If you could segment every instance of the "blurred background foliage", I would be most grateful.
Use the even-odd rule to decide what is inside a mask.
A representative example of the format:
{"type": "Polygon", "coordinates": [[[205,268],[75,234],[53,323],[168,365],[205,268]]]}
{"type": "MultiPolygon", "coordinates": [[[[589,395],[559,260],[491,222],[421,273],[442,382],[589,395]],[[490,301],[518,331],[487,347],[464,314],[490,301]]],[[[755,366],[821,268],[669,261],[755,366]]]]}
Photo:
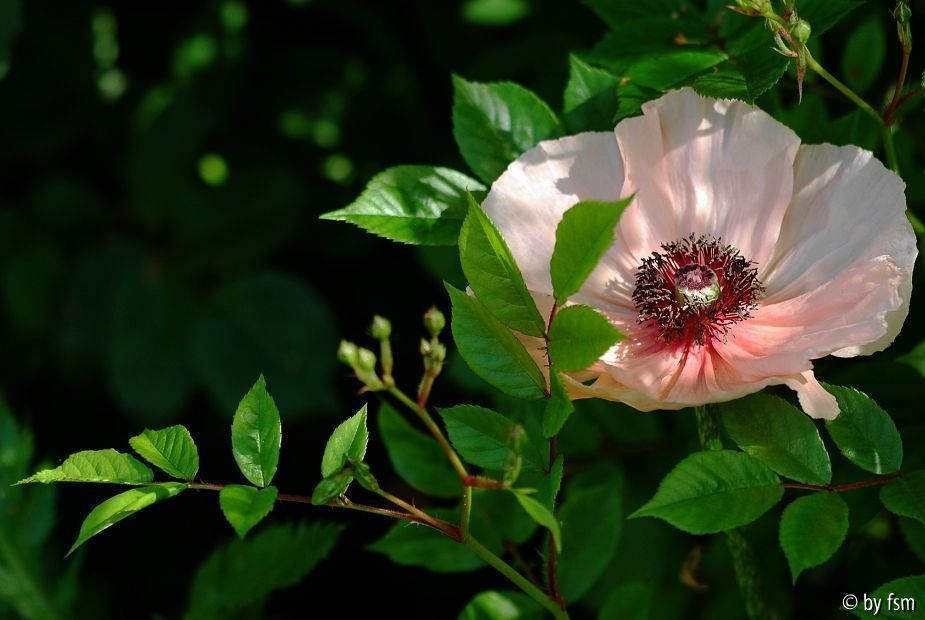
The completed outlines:
{"type": "MultiPolygon", "coordinates": [[[[203,454],[203,480],[232,481],[236,470],[228,448],[228,429],[235,404],[262,371],[280,408],[285,429],[279,487],[308,494],[317,476],[317,462],[331,427],[357,408],[356,387],[334,360],[337,340],[362,334],[375,311],[394,320],[398,380],[412,386],[419,376],[420,314],[433,302],[446,306],[441,280],[464,285],[453,247],[403,247],[339,223],[319,221],[317,215],[351,203],[374,173],[402,162],[465,168],[452,140],[452,73],[477,81],[510,80],[527,86],[559,109],[571,54],[607,66],[606,24],[582,3],[532,0],[399,1],[301,0],[174,2],[71,2],[0,0],[0,303],[2,307],[0,387],[6,398],[0,421],[0,617],[123,617],[127,608],[177,618],[186,609],[197,566],[205,562],[194,587],[206,592],[210,552],[232,538],[213,497],[186,497],[100,537],[67,561],[62,559],[79,520],[105,491],[6,487],[25,472],[78,450],[118,446],[142,429],[180,421],[191,429],[203,454]]],[[[740,607],[725,546],[682,535],[659,521],[628,521],[591,582],[571,586],[588,591],[587,609],[649,600],[657,617],[677,617],[692,608],[705,618],[734,617],[740,607]]],[[[312,597],[343,602],[356,615],[399,603],[408,617],[453,616],[475,593],[501,584],[488,570],[449,577],[392,565],[384,556],[362,551],[390,525],[365,518],[341,518],[350,524],[335,555],[303,586],[270,598],[268,615],[300,618],[312,597]]],[[[694,446],[693,421],[682,412],[644,417],[606,403],[583,404],[560,437],[569,473],[579,473],[564,490],[579,515],[582,487],[596,476],[622,476],[623,506],[639,506],[665,472],[694,446]],[[613,464],[590,464],[604,454],[613,464]]],[[[921,569],[925,530],[879,514],[875,495],[850,494],[854,536],[835,562],[808,573],[797,592],[798,616],[828,617],[840,596],[921,569]]],[[[812,45],[814,56],[875,104],[881,104],[895,78],[899,58],[889,3],[870,0],[812,45]]],[[[911,321],[891,352],[861,362],[822,361],[819,377],[865,390],[894,415],[910,448],[925,437],[917,411],[925,351],[914,346],[925,337],[916,299],[911,321]]],[[[800,106],[793,74],[758,102],[810,142],[854,143],[878,150],[878,128],[825,84],[808,76],[800,106]]],[[[925,213],[925,117],[912,113],[901,123],[896,139],[910,207],[925,213]]],[[[453,354],[433,400],[438,404],[492,399],[453,354]]],[[[754,526],[772,567],[784,566],[770,515],[754,526]]],[[[310,509],[279,505],[272,519],[283,524],[301,521],[310,509]]],[[[382,447],[369,451],[380,480],[390,468],[382,447]]],[[[246,618],[268,594],[259,591],[237,607],[246,618]]],[[[925,2],[913,2],[913,33],[921,33],[925,2]]],[[[295,565],[279,583],[288,586],[308,571],[295,565]]],[[[924,466],[922,453],[908,449],[908,468],[924,466]]],[[[911,75],[922,74],[921,54],[915,50],[911,75]]],[[[221,547],[216,553],[247,553],[247,549],[221,547]]],[[[726,3],[708,0],[715,13],[726,3]]]]}

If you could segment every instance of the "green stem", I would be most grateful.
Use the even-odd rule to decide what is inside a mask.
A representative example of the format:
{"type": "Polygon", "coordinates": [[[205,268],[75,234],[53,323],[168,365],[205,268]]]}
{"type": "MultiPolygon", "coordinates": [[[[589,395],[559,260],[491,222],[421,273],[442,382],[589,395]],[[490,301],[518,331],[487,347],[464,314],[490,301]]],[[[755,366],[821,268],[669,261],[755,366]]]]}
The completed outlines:
{"type": "Polygon", "coordinates": [[[557,603],[552,600],[540,589],[471,536],[468,536],[463,542],[477,555],[488,564],[504,575],[525,593],[544,607],[557,620],[568,620],[569,616],[557,603]]]}
{"type": "Polygon", "coordinates": [[[396,387],[389,387],[388,392],[415,413],[438,442],[461,479],[468,477],[468,473],[465,467],[437,424],[426,410],[426,409],[420,406],[396,387]]]}
{"type": "Polygon", "coordinates": [[[25,601],[21,600],[13,602],[14,606],[24,615],[42,620],[56,620],[61,617],[51,604],[50,598],[43,590],[41,586],[24,564],[18,552],[7,536],[6,532],[0,529],[0,557],[8,570],[17,577],[22,587],[22,591],[26,594],[25,601]]]}
{"type": "MultiPolygon", "coordinates": [[[[732,559],[737,582],[745,603],[746,613],[750,620],[768,620],[775,617],[764,594],[754,554],[745,535],[745,529],[740,527],[726,532],[728,545],[732,559]]],[[[703,450],[723,450],[719,429],[715,418],[708,406],[697,406],[695,411],[700,442],[703,450]]]]}

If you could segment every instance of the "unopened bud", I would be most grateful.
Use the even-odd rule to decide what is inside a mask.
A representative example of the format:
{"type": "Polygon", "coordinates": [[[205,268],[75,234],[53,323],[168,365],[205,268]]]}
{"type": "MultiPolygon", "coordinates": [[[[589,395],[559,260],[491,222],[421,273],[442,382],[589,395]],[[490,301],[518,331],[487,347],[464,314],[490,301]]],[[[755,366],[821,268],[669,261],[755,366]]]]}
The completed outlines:
{"type": "Polygon", "coordinates": [[[433,347],[432,357],[436,362],[441,363],[445,361],[446,357],[447,350],[444,344],[437,342],[433,347]]]}
{"type": "Polygon", "coordinates": [[[357,365],[358,370],[369,371],[375,370],[377,359],[375,353],[368,349],[364,348],[358,348],[357,365]]]}
{"type": "Polygon", "coordinates": [[[338,348],[337,357],[340,362],[352,368],[356,367],[358,360],[358,348],[354,343],[344,340],[342,340],[338,348]]]}
{"type": "Polygon", "coordinates": [[[804,44],[809,40],[811,33],[811,27],[809,23],[802,19],[798,19],[794,25],[791,28],[790,32],[794,40],[804,44]]]}
{"type": "Polygon", "coordinates": [[[425,357],[429,357],[432,353],[432,346],[431,342],[426,339],[422,338],[420,345],[420,351],[421,355],[425,357]]]}
{"type": "Polygon", "coordinates": [[[440,310],[435,307],[431,307],[424,315],[424,324],[427,331],[432,337],[437,337],[444,328],[446,324],[446,320],[444,315],[440,310]]]}
{"type": "Polygon", "coordinates": [[[391,332],[391,324],[389,320],[379,315],[375,315],[372,324],[370,328],[370,332],[373,338],[380,341],[390,338],[391,332]]]}

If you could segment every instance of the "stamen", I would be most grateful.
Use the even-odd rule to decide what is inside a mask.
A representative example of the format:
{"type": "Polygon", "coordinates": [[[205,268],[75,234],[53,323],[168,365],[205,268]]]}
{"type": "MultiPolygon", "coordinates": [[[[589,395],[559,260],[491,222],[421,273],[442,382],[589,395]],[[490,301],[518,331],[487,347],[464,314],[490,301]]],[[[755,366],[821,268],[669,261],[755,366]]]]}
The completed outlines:
{"type": "Polygon", "coordinates": [[[695,344],[701,345],[717,340],[725,342],[728,331],[734,323],[747,319],[764,292],[753,263],[742,257],[738,250],[713,237],[704,235],[697,237],[692,233],[689,237],[661,245],[663,252],[654,252],[643,260],[637,271],[633,300],[639,315],[638,322],[656,327],[659,331],[658,338],[665,342],[678,342],[686,348],[695,344]]]}

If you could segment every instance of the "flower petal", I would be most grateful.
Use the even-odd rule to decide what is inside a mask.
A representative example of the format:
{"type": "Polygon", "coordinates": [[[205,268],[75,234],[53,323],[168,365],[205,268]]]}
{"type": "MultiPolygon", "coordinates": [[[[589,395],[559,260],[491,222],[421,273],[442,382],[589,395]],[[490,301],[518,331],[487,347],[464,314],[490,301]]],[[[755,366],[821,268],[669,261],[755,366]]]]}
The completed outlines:
{"type": "Polygon", "coordinates": [[[591,132],[540,143],[513,162],[495,182],[482,207],[499,229],[523,273],[526,284],[534,292],[551,293],[549,265],[555,243],[555,232],[564,212],[579,202],[589,200],[614,201],[620,199],[623,182],[623,164],[613,134],[608,132],[591,132]]]}
{"type": "Polygon", "coordinates": [[[625,229],[627,212],[621,222],[621,233],[638,259],[657,249],[658,244],[677,240],[690,234],[711,234],[738,248],[746,258],[760,264],[771,255],[790,198],[793,179],[792,166],[800,141],[792,131],[758,108],[739,102],[702,98],[688,87],[668,94],[643,106],[644,115],[621,122],[615,130],[625,164],[629,189],[637,191],[638,216],[645,219],[647,227],[634,222],[636,230],[647,229],[652,233],[645,236],[625,229]]]}
{"type": "Polygon", "coordinates": [[[836,398],[824,389],[816,379],[812,371],[807,371],[796,377],[790,379],[786,382],[789,387],[796,391],[801,407],[810,417],[829,420],[835,419],[840,413],[836,398]]]}
{"type": "Polygon", "coordinates": [[[882,312],[872,312],[870,317],[885,322],[885,328],[869,340],[853,342],[831,350],[831,354],[847,357],[872,353],[884,349],[895,339],[907,315],[912,286],[911,274],[917,253],[915,236],[905,214],[904,183],[868,152],[853,146],[808,145],[801,147],[795,165],[794,196],[783,222],[778,247],[768,264],[759,267],[759,277],[768,289],[767,303],[797,298],[826,285],[845,271],[888,256],[899,271],[899,279],[892,278],[894,288],[889,296],[891,307],[884,317],[882,312]],[[894,303],[897,294],[901,303],[894,303]]]}

